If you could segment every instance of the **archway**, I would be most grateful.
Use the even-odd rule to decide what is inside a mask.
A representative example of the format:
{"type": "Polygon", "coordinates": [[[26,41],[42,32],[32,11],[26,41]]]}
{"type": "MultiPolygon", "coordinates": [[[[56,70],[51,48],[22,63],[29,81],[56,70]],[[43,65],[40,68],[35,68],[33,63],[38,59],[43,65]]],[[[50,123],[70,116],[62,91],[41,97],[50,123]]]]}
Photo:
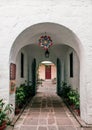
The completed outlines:
{"type": "Polygon", "coordinates": [[[56,89],[57,91],[56,87],[57,89],[57,76],[56,69],[57,71],[56,66],[53,62],[49,61],[42,61],[39,65],[37,71],[37,78],[38,86],[37,84],[38,89],[37,87],[37,92],[44,92],[45,93],[46,92],[51,93],[49,92],[53,93],[57,93],[56,89]]]}
{"type": "MultiPolygon", "coordinates": [[[[80,42],[77,36],[69,29],[64,26],[58,24],[52,23],[41,23],[32,26],[26,29],[20,34],[19,35],[14,42],[11,49],[10,56],[10,63],[16,64],[18,54],[23,52],[22,51],[22,50],[24,51],[26,55],[28,60],[27,63],[27,79],[28,81],[32,80],[32,77],[34,77],[30,74],[32,71],[30,66],[32,66],[32,61],[35,59],[38,66],[39,62],[46,60],[46,57],[44,57],[44,50],[38,46],[38,40],[41,35],[44,35],[45,31],[48,35],[50,35],[54,43],[54,45],[49,49],[50,53],[50,57],[47,59],[50,61],[52,61],[59,66],[61,61],[61,67],[63,71],[62,76],[60,76],[60,78],[58,82],[59,83],[60,79],[63,80],[67,80],[67,72],[65,76],[65,70],[66,66],[64,66],[68,63],[65,63],[64,58],[65,60],[65,56],[67,57],[68,55],[65,55],[68,50],[69,53],[67,54],[73,53],[71,52],[75,53],[76,56],[79,61],[79,65],[80,71],[77,76],[77,77],[80,76],[80,80],[78,83],[79,86],[77,86],[81,89],[80,92],[80,97],[81,97],[81,93],[83,88],[82,87],[85,81],[83,79],[83,73],[82,66],[83,62],[84,50],[81,43],[80,42]],[[60,60],[60,62],[58,61],[60,60]]],[[[85,112],[83,108],[83,98],[81,98],[81,115],[83,115],[85,112]]],[[[73,81],[72,81],[68,79],[68,82],[73,84],[73,81]]],[[[60,85],[61,84],[57,85],[59,86],[58,89],[59,89],[60,85]]],[[[34,89],[34,93],[35,95],[35,91],[34,89]]],[[[35,79],[34,82],[35,83],[35,79]]],[[[35,84],[33,85],[35,86],[35,84]]],[[[57,91],[59,92],[59,90],[57,91]]],[[[21,81],[20,82],[21,84],[21,81]]]]}

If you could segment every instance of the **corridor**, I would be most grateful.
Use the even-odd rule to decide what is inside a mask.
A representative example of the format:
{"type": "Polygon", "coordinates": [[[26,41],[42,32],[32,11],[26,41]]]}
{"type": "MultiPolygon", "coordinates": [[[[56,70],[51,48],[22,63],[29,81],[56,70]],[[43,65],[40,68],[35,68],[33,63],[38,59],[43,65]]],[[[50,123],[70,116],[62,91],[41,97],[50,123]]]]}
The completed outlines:
{"type": "MultiPolygon", "coordinates": [[[[66,106],[60,97],[56,95],[55,90],[55,86],[52,85],[50,86],[47,85],[51,83],[49,82],[45,82],[40,86],[39,86],[37,94],[33,98],[29,103],[28,105],[19,119],[16,123],[13,130],[84,130],[84,128],[80,128],[80,126],[76,120],[66,106]],[[53,90],[52,88],[53,86],[53,90]]],[[[90,130],[92,129],[87,129],[90,130]]],[[[86,128],[85,130],[87,130],[86,128]]]]}

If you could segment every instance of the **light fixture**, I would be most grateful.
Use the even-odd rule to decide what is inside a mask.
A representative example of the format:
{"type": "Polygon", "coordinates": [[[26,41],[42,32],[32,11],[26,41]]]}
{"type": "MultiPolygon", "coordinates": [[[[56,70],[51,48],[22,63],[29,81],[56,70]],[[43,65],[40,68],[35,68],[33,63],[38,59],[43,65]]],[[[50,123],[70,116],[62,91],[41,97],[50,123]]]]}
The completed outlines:
{"type": "Polygon", "coordinates": [[[50,36],[48,36],[47,37],[46,32],[44,36],[42,35],[39,40],[39,45],[43,48],[45,49],[43,50],[48,50],[48,49],[53,43],[50,36]]]}
{"type": "Polygon", "coordinates": [[[42,47],[45,51],[45,57],[48,58],[49,58],[50,51],[49,53],[48,49],[50,48],[51,45],[52,47],[53,43],[51,39],[51,37],[46,35],[46,31],[44,36],[43,34],[39,39],[39,43],[40,47],[42,47]]]}
{"type": "Polygon", "coordinates": [[[45,53],[45,57],[48,58],[49,58],[49,54],[50,54],[48,50],[46,50],[45,53]]]}

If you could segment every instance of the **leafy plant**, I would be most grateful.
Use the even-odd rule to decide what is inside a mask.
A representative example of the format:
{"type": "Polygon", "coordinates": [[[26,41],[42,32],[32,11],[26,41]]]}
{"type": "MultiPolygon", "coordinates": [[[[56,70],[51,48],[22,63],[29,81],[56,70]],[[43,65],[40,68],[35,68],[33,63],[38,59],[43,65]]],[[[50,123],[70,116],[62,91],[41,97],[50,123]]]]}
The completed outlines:
{"type": "Polygon", "coordinates": [[[19,85],[21,86],[17,87],[16,92],[16,108],[20,108],[24,106],[23,105],[27,99],[28,100],[31,96],[32,90],[32,86],[30,86],[30,83],[26,81],[24,82],[26,83],[19,85]]]}
{"type": "Polygon", "coordinates": [[[75,90],[74,90],[70,89],[72,90],[68,93],[68,97],[71,104],[74,104],[75,108],[79,108],[80,104],[79,97],[79,93],[75,90]]]}
{"type": "Polygon", "coordinates": [[[16,90],[16,106],[18,107],[23,103],[25,96],[24,92],[23,87],[18,87],[16,90]]]}
{"type": "Polygon", "coordinates": [[[64,98],[68,98],[68,95],[67,95],[70,91],[71,90],[71,86],[68,86],[66,82],[62,82],[61,87],[61,96],[64,98]]]}
{"type": "Polygon", "coordinates": [[[9,116],[9,113],[12,113],[13,109],[12,104],[9,104],[5,105],[5,102],[4,104],[3,99],[1,99],[0,102],[0,125],[1,127],[4,122],[9,123],[10,121],[8,114],[9,116]]]}

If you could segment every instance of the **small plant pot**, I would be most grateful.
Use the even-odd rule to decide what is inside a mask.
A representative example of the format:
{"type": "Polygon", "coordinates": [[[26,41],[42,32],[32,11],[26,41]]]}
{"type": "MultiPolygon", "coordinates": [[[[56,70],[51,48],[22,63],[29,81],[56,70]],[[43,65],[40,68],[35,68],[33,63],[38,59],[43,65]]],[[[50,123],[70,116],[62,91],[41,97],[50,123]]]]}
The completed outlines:
{"type": "Polygon", "coordinates": [[[15,115],[18,115],[20,113],[20,109],[19,108],[15,108],[15,115]]]}
{"type": "Polygon", "coordinates": [[[73,103],[71,106],[70,106],[73,111],[75,107],[73,103]]]}
{"type": "Polygon", "coordinates": [[[4,121],[0,127],[0,130],[4,130],[6,127],[6,121],[4,121]]]}
{"type": "Polygon", "coordinates": [[[76,109],[76,112],[79,117],[80,115],[80,109],[76,109]]]}

